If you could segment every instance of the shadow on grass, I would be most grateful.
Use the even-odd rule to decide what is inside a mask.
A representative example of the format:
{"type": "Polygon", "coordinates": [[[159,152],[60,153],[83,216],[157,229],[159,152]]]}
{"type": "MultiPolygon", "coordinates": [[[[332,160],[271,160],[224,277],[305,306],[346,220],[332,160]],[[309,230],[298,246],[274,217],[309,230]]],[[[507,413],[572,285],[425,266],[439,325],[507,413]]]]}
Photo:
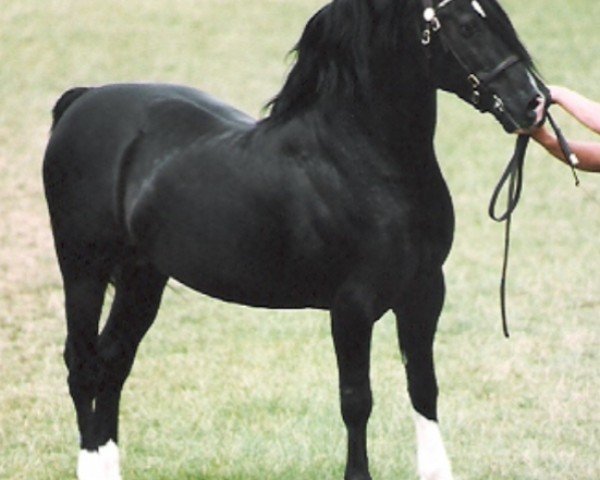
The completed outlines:
{"type": "Polygon", "coordinates": [[[144,472],[144,477],[156,480],[267,480],[271,479],[284,480],[299,480],[297,479],[309,480],[313,479],[317,480],[342,478],[343,474],[343,467],[335,468],[320,467],[316,465],[315,466],[300,470],[292,469],[288,471],[275,470],[271,471],[244,471],[244,467],[240,466],[239,471],[229,472],[202,473],[199,468],[190,467],[179,471],[175,473],[166,473],[158,471],[155,469],[144,472]]]}
{"type": "MultiPolygon", "coordinates": [[[[291,468],[287,470],[279,468],[271,469],[258,469],[250,471],[244,469],[242,464],[236,471],[220,472],[204,472],[190,464],[189,468],[181,469],[177,472],[168,473],[154,469],[144,471],[142,478],[150,478],[154,480],[300,480],[341,480],[343,476],[344,466],[340,464],[333,464],[310,465],[305,468],[291,468]]],[[[414,474],[412,468],[395,473],[393,478],[413,478],[414,474]]],[[[390,478],[382,471],[374,467],[371,472],[374,478],[390,478]]]]}

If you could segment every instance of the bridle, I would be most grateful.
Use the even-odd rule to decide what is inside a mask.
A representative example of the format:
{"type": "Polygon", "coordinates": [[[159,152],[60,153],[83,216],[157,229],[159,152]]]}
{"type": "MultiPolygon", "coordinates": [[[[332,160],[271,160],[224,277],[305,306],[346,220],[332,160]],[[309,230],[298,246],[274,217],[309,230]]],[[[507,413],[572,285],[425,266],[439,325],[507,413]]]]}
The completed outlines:
{"type": "MultiPolygon", "coordinates": [[[[433,35],[439,35],[443,47],[450,51],[467,74],[467,80],[472,88],[471,103],[483,112],[494,110],[506,116],[518,130],[519,125],[505,108],[502,99],[491,90],[489,85],[503,73],[522,60],[514,54],[509,55],[490,70],[486,71],[470,67],[468,59],[457,50],[451,38],[447,35],[439,18],[438,13],[449,6],[455,0],[442,0],[436,7],[433,0],[421,0],[423,7],[423,18],[425,25],[422,31],[421,42],[426,49],[426,55],[431,59],[432,53],[428,47],[432,41],[433,35]],[[490,93],[493,102],[490,109],[481,106],[482,92],[490,93]]],[[[506,303],[506,285],[510,244],[510,236],[512,215],[517,206],[521,196],[523,184],[523,168],[527,147],[531,137],[527,134],[519,134],[513,155],[493,192],[488,209],[489,216],[495,221],[505,223],[504,255],[500,287],[502,325],[505,338],[509,337],[506,303]],[[497,206],[500,194],[507,186],[507,201],[506,210],[501,214],[497,214],[497,206]]],[[[578,162],[563,134],[548,110],[550,102],[546,108],[545,116],[556,135],[562,151],[570,166],[578,187],[579,181],[575,168],[578,162]]],[[[485,12],[477,0],[472,0],[471,5],[478,14],[485,17],[485,12]]],[[[538,83],[543,84],[537,75],[531,74],[538,83]]]]}
{"type": "MultiPolygon", "coordinates": [[[[455,43],[444,28],[439,14],[445,14],[454,0],[443,0],[436,7],[433,0],[422,0],[424,26],[421,36],[421,43],[426,49],[426,54],[430,59],[432,54],[429,48],[434,35],[438,35],[443,47],[451,53],[467,74],[466,79],[472,88],[471,103],[482,112],[495,111],[505,116],[518,129],[518,123],[505,108],[503,100],[490,88],[490,84],[506,71],[522,60],[516,55],[511,53],[490,70],[486,70],[473,66],[467,56],[456,47],[455,43]],[[488,93],[492,100],[490,107],[481,105],[483,92],[488,93]]],[[[474,0],[472,4],[473,8],[480,16],[485,17],[486,13],[478,2],[474,0]]]]}

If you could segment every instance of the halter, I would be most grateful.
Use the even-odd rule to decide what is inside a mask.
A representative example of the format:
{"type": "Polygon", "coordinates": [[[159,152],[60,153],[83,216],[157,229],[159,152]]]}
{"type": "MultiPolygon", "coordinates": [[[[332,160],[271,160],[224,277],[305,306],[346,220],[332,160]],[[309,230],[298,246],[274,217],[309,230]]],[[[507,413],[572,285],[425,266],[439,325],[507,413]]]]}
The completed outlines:
{"type": "MultiPolygon", "coordinates": [[[[459,52],[444,30],[438,14],[451,5],[454,0],[443,0],[435,8],[433,0],[422,0],[423,8],[423,17],[425,24],[422,34],[421,42],[426,48],[430,45],[434,34],[439,34],[443,47],[450,51],[467,74],[467,81],[472,86],[471,103],[482,110],[487,111],[480,106],[483,91],[489,91],[493,100],[491,109],[501,113],[506,116],[511,123],[518,127],[517,123],[509,112],[505,110],[503,100],[489,89],[489,85],[503,73],[521,61],[517,55],[511,54],[489,71],[471,67],[468,60],[459,52]]],[[[487,15],[477,0],[472,0],[471,5],[476,13],[485,18],[487,15]]],[[[431,51],[426,54],[431,58],[431,51]]]]}
{"type": "MultiPolygon", "coordinates": [[[[506,289],[512,215],[517,206],[521,196],[523,184],[523,170],[525,157],[530,138],[528,134],[519,134],[513,155],[493,192],[487,214],[496,222],[505,222],[504,254],[500,287],[500,297],[503,332],[506,338],[509,338],[506,302],[506,289]],[[501,193],[508,184],[506,210],[501,214],[497,214],[497,204],[501,193]]],[[[505,114],[518,129],[518,124],[505,109],[502,99],[492,92],[488,85],[505,71],[521,61],[514,53],[510,55],[489,71],[478,71],[469,67],[468,63],[460,53],[454,47],[450,38],[445,34],[442,23],[438,17],[438,12],[450,5],[455,0],[442,0],[435,8],[433,0],[422,0],[425,27],[422,33],[421,43],[426,47],[430,45],[433,35],[439,33],[443,46],[452,53],[465,72],[469,72],[467,78],[473,90],[471,100],[475,106],[479,106],[481,99],[481,90],[489,90],[494,101],[492,109],[505,114]]],[[[562,132],[548,110],[549,104],[545,114],[559,142],[563,154],[570,166],[575,180],[575,185],[579,186],[579,180],[575,168],[578,162],[562,132]]],[[[472,0],[471,4],[474,10],[481,16],[485,18],[486,14],[477,0],[472,0]]],[[[431,53],[428,48],[426,56],[431,57],[431,53]]],[[[536,76],[537,82],[542,81],[536,76]]]]}

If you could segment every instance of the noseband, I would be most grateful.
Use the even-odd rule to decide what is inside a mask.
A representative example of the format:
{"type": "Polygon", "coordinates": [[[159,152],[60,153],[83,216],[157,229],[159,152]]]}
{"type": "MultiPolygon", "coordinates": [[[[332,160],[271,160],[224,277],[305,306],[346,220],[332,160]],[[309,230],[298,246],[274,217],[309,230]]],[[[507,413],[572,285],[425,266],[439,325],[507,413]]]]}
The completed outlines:
{"type": "MultiPolygon", "coordinates": [[[[523,185],[523,168],[527,148],[530,138],[529,134],[520,134],[517,139],[514,153],[493,192],[488,211],[490,217],[497,222],[505,222],[504,255],[500,287],[501,310],[503,331],[506,338],[509,337],[506,303],[506,288],[512,215],[519,202],[523,185]],[[497,206],[500,194],[507,186],[507,201],[506,210],[501,214],[497,214],[497,206]]],[[[484,71],[471,68],[465,58],[454,47],[452,41],[445,33],[441,22],[438,17],[437,12],[451,4],[454,0],[442,0],[435,8],[433,0],[421,0],[424,8],[423,17],[426,26],[422,32],[421,43],[426,47],[430,45],[433,35],[439,33],[442,45],[452,53],[465,72],[468,72],[467,80],[473,88],[471,99],[472,103],[479,108],[481,100],[481,92],[485,90],[490,93],[494,101],[493,109],[508,116],[518,129],[518,125],[504,108],[504,104],[501,98],[491,91],[489,84],[504,72],[521,61],[514,53],[504,59],[490,71],[484,71]]],[[[575,168],[578,162],[562,132],[548,110],[549,104],[545,114],[559,142],[563,154],[570,165],[577,187],[579,182],[575,168]]],[[[472,5],[475,11],[483,17],[487,15],[477,0],[472,0],[472,5]]],[[[428,49],[427,54],[429,58],[432,54],[428,49]]],[[[536,80],[541,83],[540,79],[536,75],[536,80]]]]}

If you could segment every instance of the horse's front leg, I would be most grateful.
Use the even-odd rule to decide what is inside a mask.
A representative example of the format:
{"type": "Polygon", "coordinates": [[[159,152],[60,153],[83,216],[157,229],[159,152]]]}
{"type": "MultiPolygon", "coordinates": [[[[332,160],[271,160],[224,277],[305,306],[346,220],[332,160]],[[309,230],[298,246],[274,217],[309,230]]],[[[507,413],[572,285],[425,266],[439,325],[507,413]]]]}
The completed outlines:
{"type": "Polygon", "coordinates": [[[332,331],[338,365],[341,411],[347,429],[348,441],[345,480],[371,480],[368,465],[366,432],[367,424],[372,408],[372,398],[369,375],[370,349],[373,325],[376,319],[368,306],[370,302],[358,291],[348,291],[338,295],[331,311],[332,331]]]}
{"type": "Polygon", "coordinates": [[[445,294],[445,290],[443,274],[441,270],[425,277],[414,284],[394,310],[396,314],[400,346],[405,364],[409,393],[415,413],[415,422],[417,437],[417,457],[420,480],[452,480],[452,472],[439,429],[437,418],[437,401],[438,391],[433,358],[433,344],[435,333],[445,294]]]}

